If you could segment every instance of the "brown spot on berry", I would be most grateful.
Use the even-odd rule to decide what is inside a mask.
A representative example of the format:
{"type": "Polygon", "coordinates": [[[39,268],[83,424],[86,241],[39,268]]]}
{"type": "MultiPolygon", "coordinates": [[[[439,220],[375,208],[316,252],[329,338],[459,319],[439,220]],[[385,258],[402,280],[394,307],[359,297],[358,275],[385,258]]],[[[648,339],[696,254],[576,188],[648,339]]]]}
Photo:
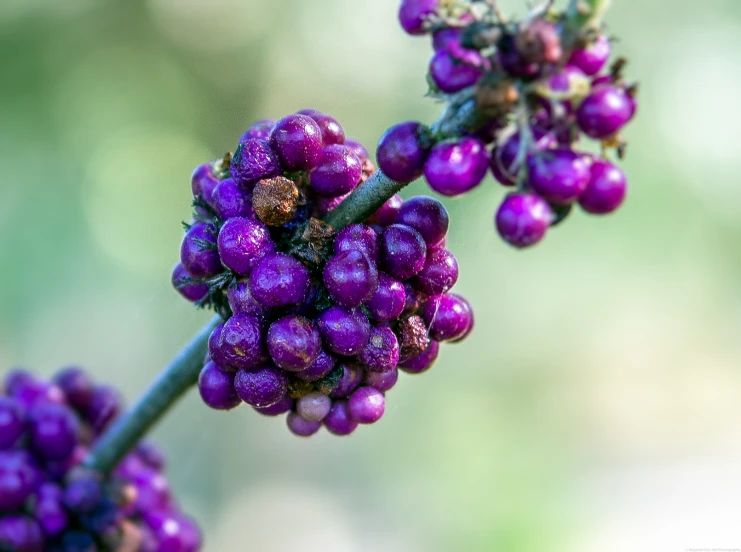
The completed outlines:
{"type": "Polygon", "coordinates": [[[427,329],[421,317],[417,315],[412,315],[400,321],[397,327],[397,336],[399,337],[400,349],[400,360],[402,361],[416,356],[425,350],[429,343],[429,338],[427,329]]]}
{"type": "Polygon", "coordinates": [[[299,200],[299,192],[293,181],[281,176],[273,178],[260,180],[254,188],[252,202],[255,214],[259,220],[269,226],[279,226],[291,220],[295,214],[299,200]]]}

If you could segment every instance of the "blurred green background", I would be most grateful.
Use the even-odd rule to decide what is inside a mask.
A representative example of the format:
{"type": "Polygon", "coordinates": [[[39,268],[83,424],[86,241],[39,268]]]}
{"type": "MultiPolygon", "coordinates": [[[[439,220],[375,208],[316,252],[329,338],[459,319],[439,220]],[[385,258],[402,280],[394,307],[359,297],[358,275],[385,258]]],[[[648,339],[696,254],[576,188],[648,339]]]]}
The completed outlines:
{"type": "MultiPolygon", "coordinates": [[[[226,416],[206,409],[192,393],[154,433],[171,458],[169,473],[186,509],[200,518],[210,551],[420,552],[424,551],[589,552],[683,551],[690,548],[741,547],[741,195],[738,177],[741,67],[741,5],[735,0],[616,2],[609,17],[610,32],[622,38],[615,50],[631,59],[629,74],[642,82],[640,116],[628,129],[630,198],[618,215],[600,219],[577,214],[536,249],[518,253],[496,239],[491,217],[504,192],[490,180],[462,200],[447,202],[453,217],[450,243],[463,269],[457,290],[469,298],[477,312],[477,329],[466,343],[445,347],[435,368],[423,377],[405,376],[390,394],[385,420],[344,440],[323,434],[304,442],[290,435],[281,420],[261,418],[246,408],[226,416]]],[[[134,398],[209,315],[189,307],[170,287],[169,278],[189,210],[189,174],[197,164],[224,154],[251,121],[311,106],[328,111],[371,149],[387,126],[404,119],[434,120],[440,107],[424,97],[429,40],[404,36],[396,22],[397,0],[1,0],[0,11],[0,365],[23,364],[47,374],[67,363],[81,363],[134,398]]],[[[506,12],[522,11],[523,1],[501,2],[506,12]]],[[[417,183],[405,195],[425,192],[417,183]]]]}

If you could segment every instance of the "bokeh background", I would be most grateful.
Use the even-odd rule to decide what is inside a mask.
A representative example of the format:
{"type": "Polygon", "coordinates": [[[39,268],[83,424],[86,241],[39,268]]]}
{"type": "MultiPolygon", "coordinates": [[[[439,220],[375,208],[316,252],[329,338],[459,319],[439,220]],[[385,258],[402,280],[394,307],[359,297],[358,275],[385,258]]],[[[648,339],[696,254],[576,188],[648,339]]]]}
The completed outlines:
{"type": "MultiPolygon", "coordinates": [[[[390,394],[385,420],[344,440],[322,434],[305,442],[290,435],[280,420],[262,418],[246,408],[228,416],[207,410],[193,393],[154,431],[171,458],[170,477],[186,508],[201,520],[209,551],[435,552],[439,551],[574,552],[654,552],[741,547],[741,184],[738,179],[741,69],[741,4],[734,0],[644,0],[616,2],[609,18],[610,32],[622,38],[615,50],[631,59],[630,74],[642,82],[640,116],[628,129],[630,199],[618,215],[600,219],[576,214],[536,249],[517,253],[495,238],[491,217],[504,192],[491,179],[464,199],[446,202],[452,212],[451,245],[463,269],[457,289],[475,305],[478,328],[466,343],[445,347],[435,368],[423,377],[406,376],[390,394]]],[[[189,174],[195,165],[223,154],[251,121],[309,107],[325,110],[339,118],[348,133],[372,147],[387,126],[404,119],[434,120],[440,106],[424,97],[429,40],[404,36],[396,23],[396,0],[1,0],[0,15],[0,366],[26,365],[47,374],[62,364],[79,363],[122,388],[132,400],[209,315],[193,310],[170,288],[169,277],[189,210],[189,174]]],[[[522,12],[524,1],[501,2],[508,13],[522,12]]],[[[426,191],[416,183],[405,195],[426,191]]]]}

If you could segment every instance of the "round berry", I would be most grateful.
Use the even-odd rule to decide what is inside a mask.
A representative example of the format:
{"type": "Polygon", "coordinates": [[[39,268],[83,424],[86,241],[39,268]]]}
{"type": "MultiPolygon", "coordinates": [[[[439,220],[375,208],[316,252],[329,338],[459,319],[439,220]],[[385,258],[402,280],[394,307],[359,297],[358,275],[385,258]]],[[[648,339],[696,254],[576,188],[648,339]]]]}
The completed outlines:
{"type": "Polygon", "coordinates": [[[344,144],[352,150],[362,162],[369,159],[369,154],[366,148],[361,143],[356,140],[352,139],[345,139],[344,144]]]}
{"type": "Polygon", "coordinates": [[[383,268],[390,275],[399,280],[406,280],[421,271],[424,265],[427,251],[425,242],[421,234],[416,230],[408,226],[400,224],[394,224],[387,227],[381,235],[381,252],[383,268]]]}
{"type": "Polygon", "coordinates": [[[102,432],[119,414],[123,406],[123,402],[120,394],[114,387],[106,385],[97,385],[94,389],[91,403],[88,409],[84,413],[86,419],[97,433],[102,432]]]}
{"type": "Polygon", "coordinates": [[[317,320],[318,327],[325,344],[334,353],[346,356],[351,356],[358,353],[368,340],[370,333],[370,323],[364,313],[359,309],[347,309],[337,306],[332,306],[321,313],[317,320]]]}
{"type": "Polygon", "coordinates": [[[453,294],[431,296],[425,303],[422,310],[422,316],[429,331],[429,336],[436,341],[452,341],[458,339],[470,329],[473,317],[473,313],[468,302],[460,296],[453,294]]]}
{"type": "Polygon", "coordinates": [[[446,27],[434,32],[432,38],[432,46],[434,51],[436,51],[447,48],[450,43],[456,43],[460,45],[463,31],[462,28],[446,27]]]}
{"type": "Polygon", "coordinates": [[[208,284],[186,283],[194,278],[183,266],[181,263],[177,263],[173,270],[171,280],[173,286],[183,297],[189,301],[196,303],[202,300],[208,295],[209,289],[208,284]]]}
{"type": "Polygon", "coordinates": [[[252,206],[256,217],[269,226],[281,226],[292,220],[296,214],[299,202],[299,191],[294,182],[284,177],[279,176],[274,178],[260,180],[253,189],[252,206]]]}
{"type": "Polygon", "coordinates": [[[325,147],[322,151],[317,165],[310,175],[309,185],[317,194],[327,197],[337,197],[348,193],[354,189],[359,182],[362,170],[360,160],[349,147],[339,144],[335,144],[325,147]]]}
{"type": "Polygon", "coordinates": [[[274,177],[281,174],[280,160],[277,153],[265,139],[249,138],[240,143],[235,152],[230,164],[231,175],[235,182],[246,190],[251,190],[255,183],[261,179],[274,177]]]}
{"type": "Polygon", "coordinates": [[[227,373],[223,371],[213,362],[208,362],[200,372],[198,383],[198,388],[202,399],[209,407],[219,410],[229,410],[239,405],[241,402],[234,389],[234,374],[227,373]]]}
{"type": "Polygon", "coordinates": [[[300,398],[296,402],[296,412],[304,419],[311,422],[319,422],[324,419],[329,412],[331,407],[331,399],[327,396],[319,392],[315,391],[307,394],[300,398]]]}
{"type": "Polygon", "coordinates": [[[324,418],[323,422],[328,431],[336,435],[341,436],[347,435],[353,432],[358,427],[358,422],[352,419],[347,400],[335,400],[328,415],[324,418]]]}
{"type": "Polygon", "coordinates": [[[24,410],[20,404],[12,398],[0,396],[0,450],[12,448],[18,441],[25,431],[25,414],[24,410]]]}
{"type": "Polygon", "coordinates": [[[336,398],[343,398],[348,396],[359,386],[363,379],[363,371],[354,365],[344,363],[341,365],[343,372],[337,384],[330,394],[331,397],[336,398]]]}
{"type": "Polygon", "coordinates": [[[540,73],[541,67],[538,63],[531,61],[521,54],[518,48],[513,35],[506,35],[498,44],[497,56],[499,64],[504,70],[507,73],[513,77],[524,79],[531,79],[535,77],[540,73]]]}
{"type": "Polygon", "coordinates": [[[384,273],[379,273],[379,284],[372,298],[367,302],[366,306],[371,315],[376,321],[383,322],[388,322],[400,316],[404,310],[406,299],[406,295],[404,285],[400,282],[384,273]]]}
{"type": "Polygon", "coordinates": [[[31,443],[34,449],[39,455],[48,460],[63,460],[70,456],[78,442],[78,421],[72,412],[64,406],[56,404],[38,403],[29,413],[30,422],[29,426],[31,443]]]}
{"type": "Polygon", "coordinates": [[[440,91],[451,94],[457,92],[475,84],[484,73],[474,65],[481,61],[481,55],[474,51],[466,51],[465,59],[456,59],[447,47],[436,51],[430,62],[429,73],[434,83],[440,91]]]}
{"type": "Polygon", "coordinates": [[[63,500],[65,505],[70,511],[78,514],[89,513],[95,508],[103,497],[103,490],[98,477],[88,474],[82,476],[71,480],[66,486],[63,492],[63,500]]]}
{"type": "Polygon", "coordinates": [[[399,21],[403,29],[410,35],[421,35],[427,33],[426,23],[429,18],[435,14],[440,0],[402,0],[398,16],[399,21]]]}
{"type": "Polygon", "coordinates": [[[372,262],[378,262],[378,236],[374,230],[369,226],[364,224],[351,224],[339,231],[335,238],[333,247],[335,255],[346,251],[357,250],[362,251],[372,262]]]}
{"type": "Polygon", "coordinates": [[[417,355],[404,361],[400,364],[400,368],[406,372],[412,374],[417,374],[427,371],[434,363],[437,358],[439,351],[440,344],[435,341],[431,341],[428,345],[426,349],[417,355]]]}
{"type": "Polygon", "coordinates": [[[229,287],[227,291],[227,297],[230,308],[233,314],[241,314],[259,316],[264,315],[264,309],[254,298],[251,293],[248,280],[240,280],[229,287]]]}
{"type": "Polygon", "coordinates": [[[265,140],[269,138],[270,133],[275,123],[275,121],[268,119],[264,119],[255,122],[247,129],[241,137],[239,142],[241,143],[249,139],[261,139],[265,140]]]}
{"type": "Polygon", "coordinates": [[[379,326],[372,328],[369,340],[357,356],[358,361],[369,371],[374,372],[386,372],[391,370],[398,364],[400,353],[398,339],[391,329],[387,327],[379,326]]]}
{"type": "Polygon", "coordinates": [[[427,129],[420,122],[409,121],[390,127],[379,141],[376,155],[378,166],[383,173],[391,179],[398,182],[408,183],[422,176],[426,160],[431,149],[426,144],[427,129]]]}
{"type": "Polygon", "coordinates": [[[288,412],[292,409],[294,405],[294,401],[288,396],[286,396],[275,404],[265,407],[253,407],[257,412],[263,415],[268,416],[277,416],[288,412]]]}
{"type": "MultiPolygon", "coordinates": [[[[519,156],[521,144],[520,132],[517,132],[510,137],[502,144],[496,147],[491,153],[490,166],[493,174],[499,183],[505,186],[513,186],[516,184],[521,167],[519,156]]],[[[553,134],[548,133],[537,127],[531,129],[532,134],[535,142],[531,147],[531,151],[541,151],[549,149],[555,146],[557,141],[553,134]]]]}
{"type": "Polygon", "coordinates": [[[331,372],[336,363],[336,358],[325,351],[321,350],[318,357],[310,367],[296,374],[297,377],[302,380],[311,382],[318,381],[331,372]]]}
{"type": "Polygon", "coordinates": [[[219,183],[214,190],[211,203],[218,216],[223,220],[227,220],[236,217],[247,217],[252,218],[254,214],[251,201],[249,196],[242,188],[238,186],[233,178],[227,178],[219,183]]]}
{"type": "Polygon", "coordinates": [[[212,225],[201,223],[194,223],[186,233],[181,245],[181,262],[186,271],[195,278],[204,278],[215,275],[223,270],[216,245],[216,228],[212,225]]]}
{"type": "Polygon", "coordinates": [[[261,321],[257,317],[246,315],[234,315],[224,323],[219,335],[212,358],[218,365],[225,369],[229,367],[248,369],[252,369],[266,361],[267,357],[263,341],[263,330],[261,321]]]}
{"type": "Polygon", "coordinates": [[[92,380],[85,371],[77,367],[69,367],[61,370],[55,374],[53,381],[64,392],[67,402],[76,409],[81,410],[88,408],[91,402],[94,388],[94,384],[92,380]]]}
{"type": "Polygon", "coordinates": [[[528,159],[528,181],[533,190],[550,203],[557,205],[563,205],[573,202],[585,191],[589,183],[591,160],[588,156],[567,149],[545,150],[533,156],[528,159]]]}
{"type": "Polygon", "coordinates": [[[243,275],[249,274],[255,265],[264,257],[275,250],[275,245],[266,226],[259,221],[249,218],[238,217],[227,220],[220,230],[218,237],[218,253],[224,266],[237,273],[243,275]]]}
{"type": "Polygon", "coordinates": [[[45,552],[46,548],[43,535],[39,524],[31,517],[24,515],[11,515],[6,517],[0,518],[0,549],[15,552],[45,552]]]}
{"type": "Polygon", "coordinates": [[[267,347],[270,355],[276,365],[285,370],[293,372],[299,372],[308,368],[312,365],[319,355],[321,350],[321,335],[313,322],[301,316],[291,315],[278,320],[271,325],[267,334],[267,347]]]}
{"type": "Polygon", "coordinates": [[[395,222],[412,227],[420,233],[428,246],[437,244],[445,238],[449,225],[449,218],[447,210],[441,202],[433,198],[425,196],[418,196],[408,199],[400,208],[395,222]]]}
{"type": "Polygon", "coordinates": [[[293,434],[302,437],[308,437],[318,432],[322,425],[321,421],[311,421],[307,420],[295,412],[290,412],[286,418],[286,422],[289,429],[293,434]]]}
{"type": "Polygon", "coordinates": [[[12,511],[22,507],[33,492],[37,481],[36,469],[30,456],[24,451],[0,451],[0,512],[12,511]]]}
{"type": "Polygon", "coordinates": [[[199,166],[193,171],[191,179],[193,197],[197,198],[201,195],[209,204],[210,200],[210,194],[219,182],[219,176],[216,174],[215,163],[209,162],[199,166]]]}
{"type": "Polygon", "coordinates": [[[385,202],[374,214],[369,217],[367,222],[370,224],[375,224],[384,227],[394,223],[400,209],[404,202],[402,198],[399,194],[395,194],[385,202]]]}
{"type": "Polygon", "coordinates": [[[383,416],[385,409],[385,399],[383,393],[372,387],[367,386],[365,387],[360,387],[351,394],[348,400],[348,406],[351,418],[361,424],[371,424],[377,422],[383,416]]]}
{"type": "Polygon", "coordinates": [[[251,406],[264,408],[276,404],[286,396],[288,382],[284,372],[274,366],[268,364],[256,370],[250,371],[242,369],[237,372],[234,382],[235,390],[240,399],[251,406]]]}
{"type": "Polygon", "coordinates": [[[575,49],[572,53],[569,59],[568,64],[579,68],[585,75],[592,76],[598,74],[608,61],[611,49],[609,40],[603,35],[599,35],[593,42],[582,48],[575,49]]]}
{"type": "Polygon", "coordinates": [[[326,114],[319,112],[315,112],[307,115],[315,121],[321,130],[322,139],[324,146],[327,146],[335,144],[345,144],[345,134],[343,129],[339,122],[334,118],[326,114]]]}
{"type": "Polygon", "coordinates": [[[496,213],[495,219],[496,227],[501,237],[512,246],[519,248],[529,247],[539,242],[545,235],[554,217],[552,209],[546,201],[538,195],[529,193],[515,193],[506,197],[496,213]]]}
{"type": "Polygon", "coordinates": [[[168,511],[156,511],[145,513],[144,520],[153,533],[158,546],[156,550],[160,552],[197,552],[201,546],[201,536],[198,528],[194,522],[185,515],[168,511]]]}
{"type": "Polygon", "coordinates": [[[422,271],[415,277],[414,284],[419,290],[428,295],[435,295],[445,293],[451,289],[457,281],[459,272],[457,262],[453,254],[449,251],[445,249],[433,249],[428,251],[427,257],[422,271]]]}
{"type": "Polygon", "coordinates": [[[466,193],[476,187],[483,181],[489,166],[489,156],[484,143],[480,139],[473,137],[463,137],[457,141],[440,143],[433,148],[424,167],[424,173],[428,183],[432,189],[443,195],[453,197],[466,193]]]}
{"type": "Polygon", "coordinates": [[[255,300],[266,308],[274,308],[291,305],[297,305],[303,302],[308,296],[310,289],[310,279],[308,271],[300,262],[288,255],[281,253],[275,253],[263,257],[252,270],[249,282],[250,291],[255,300]]]}
{"type": "Polygon", "coordinates": [[[592,163],[589,183],[585,192],[579,197],[579,205],[586,211],[593,214],[605,214],[615,211],[622,203],[625,197],[627,189],[627,180],[623,171],[608,161],[598,159],[592,163]]]}
{"type": "Polygon", "coordinates": [[[36,495],[36,501],[33,507],[33,516],[39,524],[43,532],[47,537],[54,538],[60,535],[67,529],[70,519],[62,501],[63,493],[62,489],[58,485],[51,483],[44,483],[38,489],[36,495]]]}
{"type": "Polygon", "coordinates": [[[294,113],[278,121],[273,128],[270,135],[270,145],[278,154],[285,169],[291,171],[310,170],[318,164],[323,147],[322,132],[318,124],[308,116],[294,113]]]}
{"type": "Polygon", "coordinates": [[[612,85],[600,85],[593,89],[590,95],[586,97],[579,107],[577,114],[577,121],[581,130],[590,137],[596,139],[606,139],[611,137],[616,133],[630,120],[634,113],[635,105],[632,99],[623,88],[612,85]]]}
{"type": "Polygon", "coordinates": [[[363,251],[354,250],[341,252],[328,261],[323,271],[323,283],[331,297],[341,306],[350,308],[358,306],[371,298],[378,285],[378,271],[375,265],[363,251]]]}
{"type": "Polygon", "coordinates": [[[366,372],[363,381],[366,385],[374,388],[384,393],[394,387],[398,379],[398,371],[395,367],[393,370],[386,372],[378,373],[380,372],[366,372]]]}

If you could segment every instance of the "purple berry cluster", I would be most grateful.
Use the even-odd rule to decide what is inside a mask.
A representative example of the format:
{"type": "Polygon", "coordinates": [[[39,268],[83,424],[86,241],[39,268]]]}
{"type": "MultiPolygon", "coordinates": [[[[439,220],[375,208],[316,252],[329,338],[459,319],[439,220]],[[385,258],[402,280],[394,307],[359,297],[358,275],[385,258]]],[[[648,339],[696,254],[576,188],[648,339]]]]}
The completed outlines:
{"type": "Polygon", "coordinates": [[[572,14],[548,7],[530,14],[524,21],[506,22],[494,2],[426,0],[402,0],[398,18],[405,31],[413,35],[431,34],[434,53],[429,66],[431,93],[448,101],[450,113],[467,104],[474,106],[475,116],[462,123],[443,120],[429,128],[417,122],[404,122],[389,129],[379,142],[377,155],[378,167],[390,178],[405,183],[424,176],[432,189],[446,196],[460,196],[480,185],[489,170],[501,185],[516,188],[504,200],[495,215],[495,225],[502,239],[519,249],[540,242],[549,228],[561,222],[577,202],[586,213],[605,214],[616,211],[626,196],[627,180],[622,170],[607,158],[611,150],[621,159],[626,148],[620,131],[635,116],[637,87],[623,81],[624,59],[618,59],[608,68],[612,44],[598,27],[574,28],[572,14]],[[599,155],[585,152],[580,143],[584,137],[598,141],[601,151],[599,155]]]}
{"type": "Polygon", "coordinates": [[[88,449],[121,409],[119,394],[111,387],[95,384],[85,372],[77,368],[67,368],[58,372],[51,381],[40,380],[24,370],[16,369],[7,374],[0,388],[0,550],[18,552],[194,552],[200,549],[201,536],[194,522],[179,511],[163,473],[164,457],[153,445],[143,442],[126,457],[111,477],[107,479],[81,466],[88,449]]]}
{"type": "Polygon", "coordinates": [[[260,121],[245,131],[234,154],[218,162],[202,165],[193,173],[194,222],[188,226],[172,281],[183,296],[197,304],[214,308],[225,320],[210,335],[208,355],[198,383],[202,400],[213,409],[227,410],[246,402],[263,415],[287,414],[288,429],[300,437],[314,434],[324,425],[331,434],[347,435],[359,425],[377,422],[385,411],[385,393],[396,384],[399,369],[412,373],[425,372],[436,360],[440,343],[462,340],[473,328],[473,313],[464,298],[449,292],[459,278],[456,258],[444,247],[450,218],[444,206],[434,198],[393,196],[367,220],[337,230],[320,220],[376,170],[363,146],[346,138],[337,120],[315,110],[305,110],[276,121],[260,121]]]}

